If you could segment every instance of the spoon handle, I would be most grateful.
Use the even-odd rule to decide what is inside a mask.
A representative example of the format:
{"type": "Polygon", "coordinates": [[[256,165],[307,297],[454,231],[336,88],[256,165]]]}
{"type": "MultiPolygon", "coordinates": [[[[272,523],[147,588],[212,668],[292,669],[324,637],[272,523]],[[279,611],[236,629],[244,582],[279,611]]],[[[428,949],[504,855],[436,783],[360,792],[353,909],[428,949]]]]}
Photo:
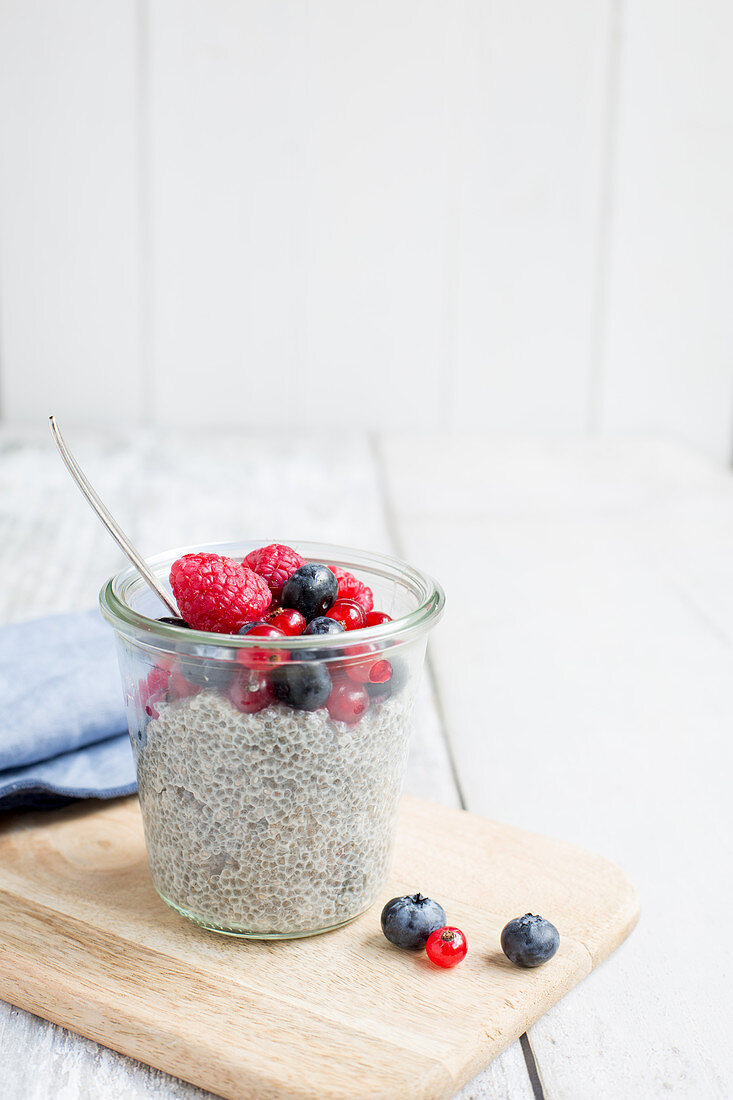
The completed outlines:
{"type": "Polygon", "coordinates": [[[179,611],[171,596],[163,589],[143,558],[126,535],[98,496],[69,450],[57,425],[54,416],[49,417],[52,436],[64,463],[86,499],[122,550],[144,579],[174,617],[179,617],[179,611]]]}

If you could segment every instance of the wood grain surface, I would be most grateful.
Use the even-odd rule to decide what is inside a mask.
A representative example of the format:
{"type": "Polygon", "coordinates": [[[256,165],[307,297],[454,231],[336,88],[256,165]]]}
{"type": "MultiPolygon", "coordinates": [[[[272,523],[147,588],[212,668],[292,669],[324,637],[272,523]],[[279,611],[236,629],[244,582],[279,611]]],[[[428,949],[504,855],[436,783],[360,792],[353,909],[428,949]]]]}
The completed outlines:
{"type": "Polygon", "coordinates": [[[364,916],[337,932],[304,940],[276,943],[244,942],[204,932],[166,908],[154,891],[148,869],[137,799],[6,818],[0,826],[0,994],[11,1002],[232,1100],[255,1097],[285,1100],[449,1097],[618,946],[637,922],[638,904],[635,890],[616,865],[574,846],[408,796],[402,806],[393,874],[379,902],[364,916]],[[451,921],[466,930],[470,953],[458,969],[446,972],[432,966],[422,953],[406,953],[387,944],[379,928],[379,908],[389,897],[419,886],[443,903],[451,921]],[[561,930],[561,948],[551,963],[530,972],[510,965],[499,949],[499,932],[508,919],[529,909],[545,914],[561,930]]]}

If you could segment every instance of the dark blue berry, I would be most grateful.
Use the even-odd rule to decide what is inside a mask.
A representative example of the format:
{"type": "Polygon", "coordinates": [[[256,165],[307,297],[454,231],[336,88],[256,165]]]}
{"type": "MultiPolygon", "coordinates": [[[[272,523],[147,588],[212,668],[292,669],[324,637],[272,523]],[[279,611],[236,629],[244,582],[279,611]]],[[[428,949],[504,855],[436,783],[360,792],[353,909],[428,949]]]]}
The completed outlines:
{"type": "Polygon", "coordinates": [[[222,647],[199,645],[190,647],[188,652],[179,656],[180,675],[190,683],[201,688],[210,688],[226,691],[236,668],[237,651],[222,647]]]}
{"type": "Polygon", "coordinates": [[[313,711],[325,705],[331,692],[332,685],[330,675],[322,663],[311,662],[306,659],[310,654],[297,654],[301,660],[296,663],[287,663],[276,666],[272,673],[272,684],[274,692],[279,701],[293,708],[309,711],[313,711]]]}
{"type": "Polygon", "coordinates": [[[511,962],[522,967],[529,968],[538,966],[552,958],[558,949],[560,937],[556,928],[548,921],[540,916],[529,913],[512,920],[505,926],[501,934],[501,946],[504,953],[511,962]]]}
{"type": "Polygon", "coordinates": [[[190,629],[189,625],[183,618],[168,616],[167,616],[157,618],[157,621],[169,625],[173,625],[185,628],[190,629]]]}
{"type": "Polygon", "coordinates": [[[423,949],[431,933],[447,924],[447,918],[443,907],[432,899],[418,893],[394,898],[387,902],[382,911],[381,918],[381,927],[386,938],[397,946],[410,949],[423,949]]]}
{"type": "Polygon", "coordinates": [[[342,624],[333,619],[323,616],[319,616],[311,620],[303,632],[304,635],[319,635],[334,634],[344,632],[344,628],[342,624]]]}
{"type": "Polygon", "coordinates": [[[316,617],[325,614],[332,606],[338,596],[338,582],[333,572],[326,566],[319,563],[309,562],[297,569],[289,578],[283,588],[281,600],[283,608],[293,608],[299,611],[309,622],[316,617]]]}

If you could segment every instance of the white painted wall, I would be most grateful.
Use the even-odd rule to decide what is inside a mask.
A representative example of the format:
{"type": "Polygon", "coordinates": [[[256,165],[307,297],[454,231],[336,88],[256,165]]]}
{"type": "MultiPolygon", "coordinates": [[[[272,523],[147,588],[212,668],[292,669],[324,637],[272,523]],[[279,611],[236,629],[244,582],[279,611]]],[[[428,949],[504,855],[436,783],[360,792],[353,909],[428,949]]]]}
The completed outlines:
{"type": "Polygon", "coordinates": [[[9,423],[41,420],[52,408],[64,423],[118,419],[156,423],[269,425],[296,422],[588,433],[648,429],[675,435],[726,461],[733,452],[733,74],[729,61],[733,7],[724,0],[392,0],[344,3],[340,0],[108,0],[0,0],[0,413],[9,423]]]}

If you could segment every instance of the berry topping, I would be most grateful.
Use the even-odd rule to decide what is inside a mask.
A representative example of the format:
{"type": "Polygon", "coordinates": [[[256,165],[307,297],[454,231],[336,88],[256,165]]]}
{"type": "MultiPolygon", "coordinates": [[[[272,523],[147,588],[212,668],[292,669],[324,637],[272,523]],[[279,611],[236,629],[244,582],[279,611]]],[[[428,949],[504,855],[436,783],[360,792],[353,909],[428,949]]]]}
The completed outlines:
{"type": "Polygon", "coordinates": [[[274,693],[269,678],[262,673],[249,669],[242,668],[236,671],[229,686],[228,697],[235,707],[244,713],[256,713],[275,701],[274,693]]]}
{"type": "Polygon", "coordinates": [[[290,608],[286,609],[278,608],[270,614],[268,620],[272,625],[276,626],[289,636],[296,636],[303,633],[307,624],[305,618],[299,611],[290,608]]]}
{"type": "Polygon", "coordinates": [[[510,961],[519,966],[529,968],[538,966],[552,958],[558,949],[560,937],[556,928],[548,921],[540,916],[529,913],[508,922],[501,934],[501,946],[504,953],[510,961]]]}
{"type": "Polygon", "coordinates": [[[458,928],[446,926],[433,931],[430,935],[425,946],[426,952],[431,962],[442,968],[452,968],[462,961],[467,953],[467,944],[465,936],[458,928]]]}
{"type": "MultiPolygon", "coordinates": [[[[273,649],[255,647],[251,649],[242,649],[237,652],[236,661],[244,667],[253,670],[263,671],[273,667],[288,659],[288,651],[279,648],[273,649]]],[[[239,632],[240,636],[245,634],[250,637],[265,638],[282,638],[286,637],[285,631],[270,623],[257,622],[243,627],[239,632]]]]}
{"type": "Polygon", "coordinates": [[[185,621],[194,629],[219,633],[236,633],[245,623],[260,619],[270,605],[272,595],[264,579],[247,567],[240,565],[228,557],[203,552],[185,555],[173,564],[170,574],[170,583],[179,608],[185,621]]]}
{"type": "Polygon", "coordinates": [[[362,629],[366,624],[366,614],[362,606],[355,600],[338,598],[327,613],[328,617],[340,623],[345,630],[362,629]]]}
{"type": "Polygon", "coordinates": [[[346,674],[349,679],[360,684],[386,684],[391,680],[393,672],[391,662],[379,656],[379,652],[375,646],[364,645],[356,648],[345,665],[346,674]]]}
{"type": "Polygon", "coordinates": [[[379,625],[392,621],[392,618],[387,613],[378,611],[370,611],[366,613],[366,621],[365,625],[368,627],[379,625]]]}
{"type": "Polygon", "coordinates": [[[319,563],[309,562],[297,569],[285,583],[282,593],[282,607],[297,609],[309,621],[318,616],[325,614],[335,602],[338,594],[338,583],[334,574],[327,566],[319,563]]]}
{"type": "Polygon", "coordinates": [[[288,706],[297,709],[313,711],[325,705],[331,693],[331,680],[328,672],[322,663],[301,662],[280,664],[273,670],[272,679],[274,692],[278,700],[288,706]]]}
{"type": "Polygon", "coordinates": [[[353,725],[357,723],[369,708],[370,700],[368,692],[362,687],[355,684],[343,683],[336,686],[331,693],[327,703],[328,712],[331,718],[337,721],[341,721],[349,725],[353,725]]]}
{"type": "Polygon", "coordinates": [[[279,544],[272,544],[252,551],[244,558],[243,565],[248,567],[263,578],[269,586],[274,598],[279,598],[285,583],[292,574],[305,563],[305,559],[290,547],[279,544]]]}
{"type": "Polygon", "coordinates": [[[200,692],[201,688],[193,683],[183,675],[180,665],[176,664],[172,670],[168,688],[168,701],[175,701],[191,697],[196,695],[200,692]]]}
{"type": "Polygon", "coordinates": [[[365,612],[371,611],[373,607],[373,593],[365,584],[348,571],[338,566],[331,567],[338,582],[338,599],[353,599],[361,605],[365,612]]]}
{"type": "Polygon", "coordinates": [[[234,670],[233,662],[236,658],[237,651],[217,646],[196,645],[189,647],[188,652],[179,657],[178,670],[182,678],[198,688],[218,688],[226,691],[234,670]]]}
{"type": "Polygon", "coordinates": [[[431,933],[437,929],[444,927],[447,918],[443,907],[432,899],[419,893],[394,898],[386,903],[381,914],[381,925],[383,933],[389,941],[399,947],[411,949],[420,949],[424,947],[431,933]]]}
{"type": "Polygon", "coordinates": [[[304,635],[323,635],[340,633],[344,632],[344,627],[341,623],[330,617],[326,616],[320,616],[311,620],[303,632],[304,635]]]}

